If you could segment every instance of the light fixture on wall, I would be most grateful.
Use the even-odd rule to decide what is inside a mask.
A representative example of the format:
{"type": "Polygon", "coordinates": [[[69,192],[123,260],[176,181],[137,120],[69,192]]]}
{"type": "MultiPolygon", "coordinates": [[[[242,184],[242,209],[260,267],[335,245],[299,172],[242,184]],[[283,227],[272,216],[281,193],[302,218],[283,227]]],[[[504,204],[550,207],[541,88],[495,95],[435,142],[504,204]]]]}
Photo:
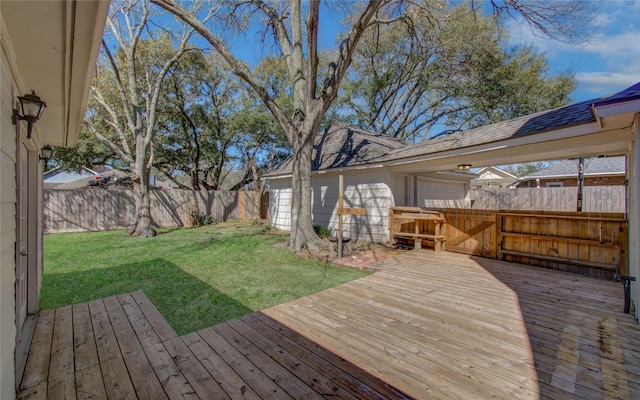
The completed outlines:
{"type": "Polygon", "coordinates": [[[473,165],[469,164],[465,163],[466,164],[461,164],[457,165],[457,169],[460,171],[469,171],[472,166],[473,165]]]}
{"type": "Polygon", "coordinates": [[[20,101],[20,110],[13,109],[13,124],[15,125],[18,120],[26,120],[28,124],[27,133],[27,138],[31,138],[32,134],[33,124],[39,120],[46,105],[47,104],[38,97],[33,90],[31,94],[26,94],[23,96],[18,96],[18,100],[20,101]]]}
{"type": "Polygon", "coordinates": [[[52,158],[53,150],[50,145],[45,145],[41,150],[41,155],[39,155],[39,160],[45,160],[45,166],[47,162],[52,158]]]}

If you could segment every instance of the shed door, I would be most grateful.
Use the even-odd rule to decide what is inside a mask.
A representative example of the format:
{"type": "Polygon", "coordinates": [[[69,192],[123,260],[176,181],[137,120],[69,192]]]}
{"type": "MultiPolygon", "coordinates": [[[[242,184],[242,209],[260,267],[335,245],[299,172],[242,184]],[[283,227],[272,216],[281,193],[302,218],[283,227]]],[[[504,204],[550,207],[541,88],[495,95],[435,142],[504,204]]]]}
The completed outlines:
{"type": "Polygon", "coordinates": [[[404,176],[395,176],[394,179],[394,190],[393,188],[394,204],[396,206],[407,206],[408,190],[408,177],[404,176]]]}
{"type": "Polygon", "coordinates": [[[460,200],[465,198],[465,184],[462,182],[451,182],[420,179],[418,186],[418,201],[421,206],[425,199],[434,200],[460,200]]]}

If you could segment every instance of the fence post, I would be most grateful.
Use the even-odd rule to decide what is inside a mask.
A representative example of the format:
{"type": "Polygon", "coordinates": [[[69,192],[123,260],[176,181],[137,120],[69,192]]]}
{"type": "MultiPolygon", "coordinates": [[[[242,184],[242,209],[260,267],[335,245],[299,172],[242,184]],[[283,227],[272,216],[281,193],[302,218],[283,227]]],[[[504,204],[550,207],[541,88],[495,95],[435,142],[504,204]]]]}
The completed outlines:
{"type": "Polygon", "coordinates": [[[245,191],[239,191],[239,213],[238,218],[240,221],[244,221],[245,219],[246,206],[245,203],[245,191]]]}

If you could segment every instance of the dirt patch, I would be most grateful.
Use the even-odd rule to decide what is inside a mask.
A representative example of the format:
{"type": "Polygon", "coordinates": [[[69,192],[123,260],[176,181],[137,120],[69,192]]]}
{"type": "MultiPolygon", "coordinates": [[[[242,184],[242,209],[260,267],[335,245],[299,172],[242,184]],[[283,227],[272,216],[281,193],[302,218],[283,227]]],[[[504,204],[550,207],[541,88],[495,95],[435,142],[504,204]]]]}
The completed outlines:
{"type": "Polygon", "coordinates": [[[364,270],[370,270],[371,265],[397,254],[398,250],[392,247],[381,244],[369,243],[356,243],[350,252],[345,252],[342,258],[338,258],[334,252],[331,262],[334,264],[356,268],[364,270]]]}

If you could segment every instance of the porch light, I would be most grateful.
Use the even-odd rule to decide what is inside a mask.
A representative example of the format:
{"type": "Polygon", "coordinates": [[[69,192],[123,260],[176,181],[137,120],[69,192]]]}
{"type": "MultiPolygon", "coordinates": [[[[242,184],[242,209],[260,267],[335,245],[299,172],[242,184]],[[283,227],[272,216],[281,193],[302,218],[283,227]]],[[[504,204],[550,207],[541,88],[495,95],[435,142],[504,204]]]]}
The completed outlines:
{"type": "Polygon", "coordinates": [[[41,149],[41,155],[39,156],[39,160],[45,160],[45,166],[47,162],[52,158],[53,150],[48,144],[41,149]]]}
{"type": "Polygon", "coordinates": [[[32,90],[32,94],[26,94],[23,96],[18,96],[18,100],[20,101],[20,111],[13,109],[13,123],[16,124],[18,120],[26,120],[28,124],[27,134],[27,138],[31,138],[32,134],[33,124],[39,120],[46,105],[46,103],[32,90]]]}
{"type": "Polygon", "coordinates": [[[464,163],[466,164],[461,164],[457,165],[457,169],[460,171],[469,171],[472,166],[473,165],[469,164],[464,163]]]}

